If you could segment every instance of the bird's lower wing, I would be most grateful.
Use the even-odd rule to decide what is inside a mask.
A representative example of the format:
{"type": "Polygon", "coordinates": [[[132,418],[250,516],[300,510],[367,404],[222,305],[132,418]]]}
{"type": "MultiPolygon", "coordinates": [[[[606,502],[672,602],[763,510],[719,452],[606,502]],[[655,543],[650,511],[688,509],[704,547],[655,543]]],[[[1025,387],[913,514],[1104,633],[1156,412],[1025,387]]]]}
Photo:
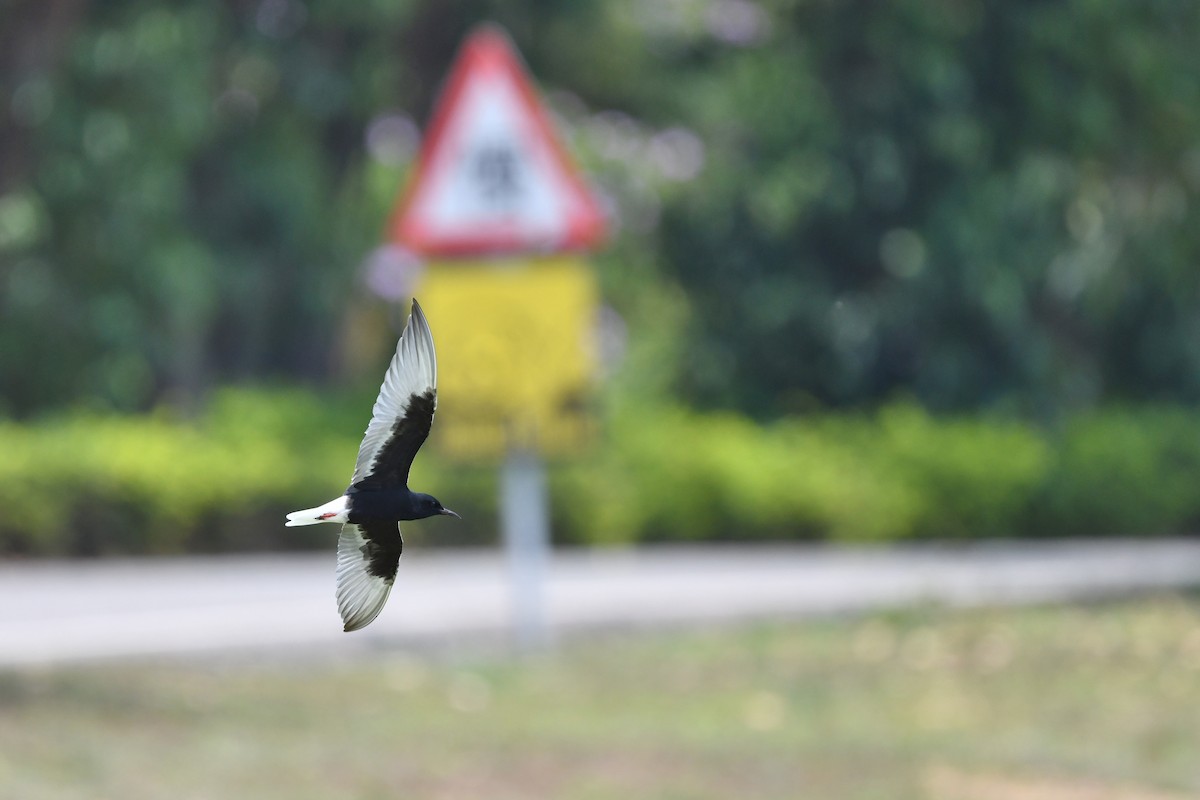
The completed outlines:
{"type": "Polygon", "coordinates": [[[337,557],[337,598],[338,608],[347,632],[362,629],[376,618],[386,602],[395,578],[402,549],[402,538],[397,524],[388,522],[343,525],[339,538],[337,557]]]}

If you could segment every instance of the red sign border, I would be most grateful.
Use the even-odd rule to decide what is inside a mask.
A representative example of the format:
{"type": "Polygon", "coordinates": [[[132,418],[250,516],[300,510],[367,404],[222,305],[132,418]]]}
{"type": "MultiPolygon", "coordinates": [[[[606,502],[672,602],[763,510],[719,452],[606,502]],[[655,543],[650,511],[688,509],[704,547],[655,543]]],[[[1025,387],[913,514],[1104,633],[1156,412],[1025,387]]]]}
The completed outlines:
{"type": "Polygon", "coordinates": [[[423,139],[414,171],[387,225],[388,238],[423,256],[467,257],[494,254],[545,253],[593,249],[605,238],[607,225],[603,213],[555,131],[525,67],[510,38],[498,25],[486,24],[473,31],[461,47],[444,87],[435,103],[430,124],[423,139]],[[500,70],[517,89],[524,112],[561,172],[574,199],[566,236],[544,247],[533,246],[521,236],[494,231],[483,231],[474,234],[436,237],[428,235],[412,212],[418,198],[434,179],[430,170],[434,155],[441,147],[449,121],[455,116],[466,86],[475,71],[500,70]]]}

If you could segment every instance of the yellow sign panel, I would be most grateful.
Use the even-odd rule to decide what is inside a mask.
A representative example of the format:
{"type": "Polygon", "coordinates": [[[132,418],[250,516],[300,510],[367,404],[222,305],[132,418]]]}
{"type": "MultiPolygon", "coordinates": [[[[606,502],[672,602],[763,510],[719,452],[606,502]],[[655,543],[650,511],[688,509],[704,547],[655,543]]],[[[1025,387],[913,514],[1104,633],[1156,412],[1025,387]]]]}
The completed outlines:
{"type": "Polygon", "coordinates": [[[511,448],[531,449],[546,455],[565,455],[582,447],[591,437],[593,421],[586,407],[596,370],[594,338],[597,292],[591,270],[579,259],[567,256],[499,262],[435,263],[426,271],[416,294],[430,319],[437,320],[435,337],[438,361],[438,421],[431,441],[452,457],[465,459],[498,458],[511,448]]]}

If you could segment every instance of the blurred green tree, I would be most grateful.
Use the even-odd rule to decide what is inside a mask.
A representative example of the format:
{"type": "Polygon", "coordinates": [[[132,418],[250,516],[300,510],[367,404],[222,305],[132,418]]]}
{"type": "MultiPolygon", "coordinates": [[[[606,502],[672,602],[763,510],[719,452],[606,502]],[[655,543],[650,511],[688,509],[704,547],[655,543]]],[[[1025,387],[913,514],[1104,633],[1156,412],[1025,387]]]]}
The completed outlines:
{"type": "Polygon", "coordinates": [[[1200,193],[1200,68],[1200,5],[1186,2],[1003,2],[988,0],[904,0],[882,3],[713,3],[708,8],[754,8],[761,27],[744,24],[743,42],[722,43],[710,16],[707,27],[673,29],[680,90],[669,113],[694,125],[707,147],[707,170],[694,187],[665,206],[661,259],[691,299],[694,311],[681,383],[686,395],[702,405],[736,406],[769,416],[809,406],[859,404],[904,390],[934,409],[1006,408],[1040,416],[1116,398],[1197,400],[1200,394],[1196,341],[1200,311],[1200,237],[1194,209],[1200,193]]]}
{"type": "Polygon", "coordinates": [[[891,3],[776,0],[453,0],[257,0],[253,2],[16,0],[0,9],[0,409],[19,415],[78,401],[135,410],[168,396],[188,405],[214,383],[275,376],[314,381],[329,378],[363,259],[375,244],[442,75],[465,31],[485,18],[507,26],[541,81],[573,145],[612,202],[621,232],[602,262],[605,290],[636,333],[624,380],[704,406],[737,408],[767,418],[813,407],[869,404],[901,391],[934,409],[1000,408],[1042,417],[1113,398],[1200,401],[1200,229],[1194,213],[1200,187],[1200,6],[1189,0],[897,0],[891,3]]]}

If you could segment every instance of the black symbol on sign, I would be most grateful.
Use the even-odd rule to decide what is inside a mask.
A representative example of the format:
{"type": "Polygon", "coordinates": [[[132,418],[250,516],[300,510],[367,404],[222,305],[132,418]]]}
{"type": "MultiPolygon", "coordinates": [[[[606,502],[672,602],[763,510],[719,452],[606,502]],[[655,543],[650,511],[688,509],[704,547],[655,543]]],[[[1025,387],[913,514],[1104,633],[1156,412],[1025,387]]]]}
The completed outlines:
{"type": "Polygon", "coordinates": [[[499,205],[510,205],[518,199],[521,193],[521,188],[517,180],[517,155],[514,150],[504,145],[491,145],[480,148],[475,154],[473,170],[484,197],[489,203],[499,205]]]}

